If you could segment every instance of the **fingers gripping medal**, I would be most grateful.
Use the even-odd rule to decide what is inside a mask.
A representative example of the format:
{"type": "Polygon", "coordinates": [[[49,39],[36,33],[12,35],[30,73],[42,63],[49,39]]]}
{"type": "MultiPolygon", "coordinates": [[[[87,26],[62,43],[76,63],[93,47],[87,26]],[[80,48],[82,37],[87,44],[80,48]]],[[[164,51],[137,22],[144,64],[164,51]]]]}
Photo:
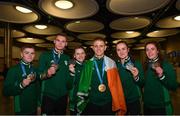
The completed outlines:
{"type": "Polygon", "coordinates": [[[36,79],[36,76],[33,70],[33,68],[30,64],[30,71],[31,73],[27,75],[25,67],[23,63],[22,62],[20,63],[22,71],[23,72],[22,77],[30,80],[33,81],[36,79]]]}
{"type": "Polygon", "coordinates": [[[30,81],[34,81],[36,78],[36,77],[34,73],[29,73],[31,74],[27,75],[27,79],[32,80],[30,81]]]}
{"type": "Polygon", "coordinates": [[[134,66],[134,65],[131,60],[129,56],[125,61],[124,66],[127,70],[131,71],[134,66]]]}
{"type": "Polygon", "coordinates": [[[126,67],[126,69],[131,71],[134,66],[132,63],[127,63],[125,67],[126,67]]]}
{"type": "Polygon", "coordinates": [[[157,66],[158,68],[160,65],[160,63],[159,62],[155,62],[153,63],[152,64],[152,69],[154,69],[155,70],[157,66]]]}
{"type": "Polygon", "coordinates": [[[53,64],[52,62],[51,67],[54,67],[57,72],[58,69],[58,64],[54,63],[53,64]]]}
{"type": "Polygon", "coordinates": [[[159,61],[158,63],[158,58],[155,59],[149,62],[153,63],[151,64],[151,68],[155,70],[157,66],[158,68],[160,65],[159,61]]]}

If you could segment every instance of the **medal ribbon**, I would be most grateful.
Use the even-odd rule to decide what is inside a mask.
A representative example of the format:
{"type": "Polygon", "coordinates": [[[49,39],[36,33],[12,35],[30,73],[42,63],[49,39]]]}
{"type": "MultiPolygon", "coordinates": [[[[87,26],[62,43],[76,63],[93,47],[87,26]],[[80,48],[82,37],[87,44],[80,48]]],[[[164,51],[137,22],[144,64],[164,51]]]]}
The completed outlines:
{"type": "Polygon", "coordinates": [[[126,65],[130,65],[134,66],[134,65],[131,60],[129,56],[127,59],[126,58],[124,64],[121,65],[126,69],[126,65]]]}
{"type": "Polygon", "coordinates": [[[94,60],[93,59],[95,66],[96,70],[100,83],[103,84],[103,77],[104,75],[105,63],[103,59],[102,71],[102,75],[100,75],[100,72],[96,61],[94,60]]]}
{"type": "Polygon", "coordinates": [[[149,60],[148,66],[152,68],[154,64],[158,62],[159,58],[160,57],[156,57],[156,58],[149,60]]]}
{"type": "MultiPolygon", "coordinates": [[[[23,78],[26,78],[27,75],[24,64],[22,62],[20,63],[23,74],[22,75],[23,78]]],[[[33,73],[33,69],[31,65],[30,68],[30,73],[33,73]]]]}
{"type": "Polygon", "coordinates": [[[53,60],[55,64],[58,64],[60,59],[60,54],[58,54],[58,58],[55,53],[56,52],[53,48],[52,52],[53,56],[53,60]]]}

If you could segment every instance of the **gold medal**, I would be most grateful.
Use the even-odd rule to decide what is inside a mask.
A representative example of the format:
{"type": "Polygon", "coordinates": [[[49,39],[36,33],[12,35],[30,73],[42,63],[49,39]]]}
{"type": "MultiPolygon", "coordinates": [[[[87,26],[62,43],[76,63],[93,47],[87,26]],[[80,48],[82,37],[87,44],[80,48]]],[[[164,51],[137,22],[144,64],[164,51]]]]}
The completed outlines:
{"type": "Polygon", "coordinates": [[[105,92],[106,88],[107,87],[103,84],[101,84],[98,86],[98,90],[101,92],[105,92]]]}
{"type": "Polygon", "coordinates": [[[28,78],[29,80],[34,81],[35,79],[35,75],[34,74],[30,74],[27,76],[27,80],[28,78]]]}

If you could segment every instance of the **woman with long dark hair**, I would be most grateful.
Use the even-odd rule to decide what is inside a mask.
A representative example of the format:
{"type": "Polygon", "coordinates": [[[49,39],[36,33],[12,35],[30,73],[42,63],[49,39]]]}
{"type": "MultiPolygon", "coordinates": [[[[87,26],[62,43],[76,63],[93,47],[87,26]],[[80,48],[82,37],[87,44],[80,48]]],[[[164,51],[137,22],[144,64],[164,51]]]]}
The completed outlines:
{"type": "Polygon", "coordinates": [[[174,90],[176,89],[178,85],[176,79],[176,75],[172,65],[160,55],[160,50],[158,44],[155,42],[150,42],[145,45],[145,50],[147,58],[147,60],[145,70],[145,76],[144,95],[144,114],[148,114],[149,115],[153,114],[160,115],[172,114],[173,113],[171,101],[169,93],[169,90],[174,90]]]}
{"type": "Polygon", "coordinates": [[[143,84],[144,76],[143,69],[141,63],[135,60],[130,56],[129,52],[129,48],[126,42],[125,41],[121,41],[117,43],[116,47],[116,51],[118,56],[118,60],[116,62],[121,79],[122,84],[124,92],[127,108],[127,115],[136,115],[140,114],[141,109],[140,104],[141,92],[141,88],[143,84]]]}

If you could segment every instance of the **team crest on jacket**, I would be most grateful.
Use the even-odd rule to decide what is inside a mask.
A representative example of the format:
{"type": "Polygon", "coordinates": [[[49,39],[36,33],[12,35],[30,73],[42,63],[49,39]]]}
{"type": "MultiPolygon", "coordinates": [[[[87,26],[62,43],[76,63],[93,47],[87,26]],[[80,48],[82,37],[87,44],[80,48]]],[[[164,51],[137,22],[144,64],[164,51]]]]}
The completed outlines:
{"type": "Polygon", "coordinates": [[[53,61],[55,60],[51,60],[50,62],[51,64],[56,62],[53,61]]]}
{"type": "Polygon", "coordinates": [[[68,65],[68,62],[66,60],[64,61],[65,65],[68,65]]]}

